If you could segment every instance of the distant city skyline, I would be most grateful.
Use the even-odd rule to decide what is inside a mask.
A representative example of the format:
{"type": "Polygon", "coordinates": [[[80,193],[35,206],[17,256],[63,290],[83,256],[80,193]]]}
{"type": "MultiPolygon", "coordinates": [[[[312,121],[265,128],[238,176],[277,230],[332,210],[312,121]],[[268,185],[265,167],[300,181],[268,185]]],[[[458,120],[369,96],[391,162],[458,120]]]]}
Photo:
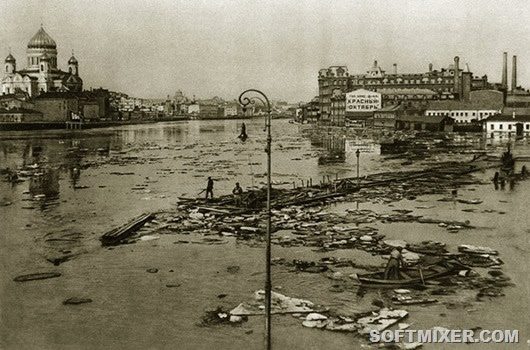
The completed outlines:
{"type": "Polygon", "coordinates": [[[272,98],[293,102],[309,100],[318,93],[317,77],[319,69],[334,65],[347,65],[350,73],[362,73],[370,67],[375,59],[388,72],[396,62],[400,72],[423,72],[428,70],[428,64],[433,63],[435,69],[448,66],[456,55],[460,56],[463,68],[467,62],[475,75],[487,74],[490,82],[501,82],[502,52],[518,56],[518,84],[529,89],[530,75],[530,25],[530,7],[526,1],[444,1],[428,3],[424,1],[373,1],[367,2],[337,1],[332,2],[310,1],[202,1],[190,2],[169,0],[146,2],[130,0],[96,2],[31,0],[25,1],[3,0],[0,4],[0,22],[4,24],[0,42],[2,60],[11,51],[21,69],[25,65],[26,45],[41,23],[58,44],[59,65],[62,70],[73,48],[80,63],[85,88],[103,87],[141,98],[163,98],[181,89],[188,97],[206,98],[218,96],[231,101],[247,88],[252,87],[264,90],[272,98]]]}

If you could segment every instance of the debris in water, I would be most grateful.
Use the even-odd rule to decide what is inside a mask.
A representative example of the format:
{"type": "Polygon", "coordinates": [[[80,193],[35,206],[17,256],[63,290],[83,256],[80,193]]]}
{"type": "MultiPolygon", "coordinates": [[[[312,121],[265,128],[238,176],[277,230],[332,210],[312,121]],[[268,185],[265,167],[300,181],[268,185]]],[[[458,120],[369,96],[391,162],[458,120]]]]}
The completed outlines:
{"type": "Polygon", "coordinates": [[[18,276],[13,279],[14,281],[19,282],[24,282],[36,280],[46,279],[60,277],[62,273],[54,272],[49,272],[45,273],[36,273],[18,276]]]}
{"type": "Polygon", "coordinates": [[[64,305],[75,305],[87,303],[91,303],[92,301],[92,299],[88,298],[70,297],[72,298],[67,299],[64,301],[63,302],[64,305]]]}

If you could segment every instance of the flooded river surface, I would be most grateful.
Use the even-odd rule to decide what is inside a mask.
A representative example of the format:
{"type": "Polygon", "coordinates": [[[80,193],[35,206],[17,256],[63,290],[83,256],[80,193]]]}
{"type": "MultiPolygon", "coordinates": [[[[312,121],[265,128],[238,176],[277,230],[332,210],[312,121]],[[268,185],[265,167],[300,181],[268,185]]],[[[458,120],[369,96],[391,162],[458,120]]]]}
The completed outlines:
{"type": "MultiPolygon", "coordinates": [[[[144,212],[175,209],[179,197],[198,197],[209,175],[215,179],[214,195],[229,194],[237,180],[243,188],[263,186],[266,180],[264,122],[260,120],[245,121],[250,139],[243,143],[237,140],[241,120],[177,122],[76,131],[0,132],[0,169],[23,169],[29,174],[16,184],[0,181],[0,349],[251,349],[263,347],[263,318],[253,317],[241,325],[198,326],[205,311],[220,306],[231,308],[252,297],[254,291],[263,288],[265,255],[263,244],[243,244],[230,237],[215,245],[200,244],[199,234],[166,234],[111,248],[101,247],[99,236],[144,212]],[[12,280],[18,275],[50,271],[62,273],[58,278],[18,283],[12,280]],[[91,303],[80,305],[62,305],[63,301],[71,297],[91,298],[91,303]],[[69,259],[56,266],[52,263],[66,255],[69,259]],[[231,266],[239,266],[238,272],[226,269],[231,266]],[[147,273],[147,269],[157,269],[158,273],[147,273]]],[[[520,345],[424,345],[428,349],[527,349],[530,336],[529,312],[530,204],[530,182],[520,182],[513,189],[495,190],[489,179],[493,177],[492,169],[474,176],[484,181],[458,189],[458,198],[482,200],[480,205],[440,201],[441,195],[421,196],[392,203],[372,202],[331,204],[326,210],[339,213],[357,207],[390,214],[394,209],[410,209],[414,214],[447,220],[469,221],[477,228],[451,233],[439,226],[417,223],[373,223],[387,239],[402,239],[408,242],[441,241],[453,252],[460,243],[486,246],[497,250],[504,263],[502,270],[516,285],[503,289],[505,296],[478,301],[474,290],[461,290],[448,301],[426,306],[408,306],[409,316],[406,322],[414,329],[427,329],[437,326],[449,328],[518,329],[520,345]]],[[[419,167],[423,161],[404,163],[402,159],[388,159],[379,154],[379,145],[364,139],[349,139],[346,143],[346,162],[333,165],[318,165],[321,149],[301,134],[300,126],[276,119],[273,123],[273,186],[293,187],[309,180],[316,184],[323,179],[356,176],[356,149],[361,148],[360,175],[419,167]]],[[[282,266],[273,266],[273,287],[282,294],[310,300],[347,314],[370,309],[372,301],[378,297],[378,290],[360,291],[356,288],[333,292],[334,281],[321,274],[295,273],[282,266]]],[[[273,319],[273,346],[278,349],[357,349],[367,345],[367,341],[350,333],[332,332],[302,327],[300,320],[287,315],[275,315],[273,319]]],[[[383,264],[384,260],[360,250],[346,249],[320,252],[308,247],[282,247],[273,245],[273,258],[316,260],[330,256],[348,258],[360,264],[383,264]]],[[[435,154],[429,160],[430,164],[439,160],[472,158],[471,154],[435,154]]],[[[499,155],[503,143],[477,142],[477,148],[499,155]]],[[[514,155],[530,156],[530,145],[525,140],[515,143],[514,155]]],[[[517,170],[526,163],[517,162],[517,170]]]]}

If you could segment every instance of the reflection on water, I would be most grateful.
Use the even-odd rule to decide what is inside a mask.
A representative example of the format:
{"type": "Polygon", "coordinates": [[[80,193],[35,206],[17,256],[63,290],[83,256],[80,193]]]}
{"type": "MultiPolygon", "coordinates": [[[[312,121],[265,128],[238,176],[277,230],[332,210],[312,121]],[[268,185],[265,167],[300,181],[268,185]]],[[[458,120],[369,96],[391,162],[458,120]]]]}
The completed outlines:
{"type": "Polygon", "coordinates": [[[59,177],[59,171],[56,169],[47,168],[35,173],[30,177],[29,192],[35,197],[45,197],[48,199],[54,199],[58,197],[60,192],[59,177]]]}
{"type": "MultiPolygon", "coordinates": [[[[98,167],[108,164],[122,165],[131,164],[134,157],[138,163],[155,161],[162,158],[172,158],[191,159],[188,163],[173,162],[170,166],[177,167],[181,175],[204,177],[199,168],[207,160],[229,162],[225,164],[219,163],[218,170],[231,170],[219,178],[226,179],[249,171],[247,186],[255,185],[255,179],[260,176],[263,155],[262,148],[265,138],[262,120],[247,121],[249,140],[244,145],[237,140],[241,121],[200,121],[119,127],[98,130],[29,132],[3,133],[0,142],[0,168],[20,169],[22,176],[33,173],[34,168],[47,169],[42,179],[32,177],[30,190],[32,194],[40,191],[48,196],[57,195],[61,188],[58,178],[62,175],[69,180],[69,187],[79,189],[85,169],[98,167]],[[241,162],[243,169],[238,172],[229,164],[235,156],[235,162],[241,162]],[[201,157],[195,162],[196,146],[200,147],[201,157]],[[155,155],[156,150],[165,150],[155,155]]],[[[283,121],[273,121],[273,161],[275,173],[292,177],[285,182],[297,181],[300,176],[320,178],[325,174],[351,176],[356,169],[356,150],[360,151],[361,170],[364,174],[380,170],[381,145],[377,140],[384,136],[350,135],[342,132],[336,133],[329,130],[318,132],[304,130],[304,138],[300,137],[296,126],[283,121]],[[325,159],[318,164],[318,154],[325,159]]],[[[483,139],[480,134],[454,135],[441,137],[439,141],[423,141],[425,149],[431,149],[436,145],[455,145],[455,149],[465,147],[475,150],[501,152],[507,142],[493,139],[483,139]]],[[[526,139],[511,143],[515,152],[526,147],[526,139]]],[[[404,165],[398,161],[395,165],[388,162],[386,171],[404,165]]],[[[435,155],[442,161],[445,153],[435,155]]]]}

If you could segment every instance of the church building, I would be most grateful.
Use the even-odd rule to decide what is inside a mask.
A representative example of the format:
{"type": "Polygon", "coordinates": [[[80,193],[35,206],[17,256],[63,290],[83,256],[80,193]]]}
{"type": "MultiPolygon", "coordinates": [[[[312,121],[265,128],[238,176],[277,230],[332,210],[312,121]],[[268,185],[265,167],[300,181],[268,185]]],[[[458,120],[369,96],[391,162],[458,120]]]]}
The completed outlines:
{"type": "Polygon", "coordinates": [[[32,37],[27,46],[27,55],[26,68],[18,70],[15,58],[9,53],[5,60],[4,70],[0,88],[1,95],[12,94],[19,92],[25,92],[31,97],[35,97],[42,93],[56,91],[68,91],[77,92],[82,91],[82,86],[83,82],[79,75],[79,68],[77,59],[73,55],[68,61],[68,71],[66,72],[59,69],[57,65],[57,44],[41,26],[37,33],[32,37]]]}

